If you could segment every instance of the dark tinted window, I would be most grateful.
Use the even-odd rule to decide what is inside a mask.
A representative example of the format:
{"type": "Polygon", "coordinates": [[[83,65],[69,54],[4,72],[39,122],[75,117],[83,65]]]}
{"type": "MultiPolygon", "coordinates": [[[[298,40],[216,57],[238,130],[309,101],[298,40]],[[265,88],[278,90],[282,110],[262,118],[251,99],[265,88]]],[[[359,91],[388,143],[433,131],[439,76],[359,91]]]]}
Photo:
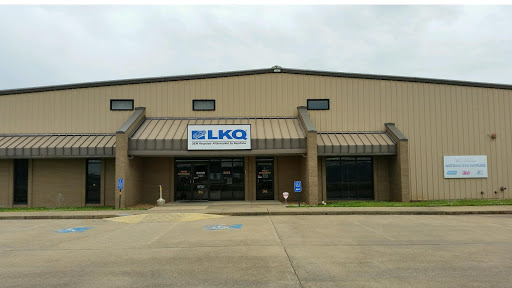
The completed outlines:
{"type": "Polygon", "coordinates": [[[14,159],[14,191],[13,204],[27,204],[28,194],[28,159],[14,159]]]}
{"type": "Polygon", "coordinates": [[[215,109],[215,100],[193,100],[193,110],[196,111],[214,111],[215,109]]]}
{"type": "Polygon", "coordinates": [[[310,110],[328,110],[330,109],[329,104],[329,99],[308,99],[307,102],[307,109],[310,110]]]}
{"type": "Polygon", "coordinates": [[[110,110],[117,111],[121,111],[134,110],[134,100],[130,99],[111,99],[110,102],[110,110]]]}
{"type": "Polygon", "coordinates": [[[327,196],[328,200],[340,200],[361,199],[365,199],[369,200],[374,199],[373,184],[373,174],[372,157],[332,157],[330,158],[326,158],[326,182],[327,196]]]}

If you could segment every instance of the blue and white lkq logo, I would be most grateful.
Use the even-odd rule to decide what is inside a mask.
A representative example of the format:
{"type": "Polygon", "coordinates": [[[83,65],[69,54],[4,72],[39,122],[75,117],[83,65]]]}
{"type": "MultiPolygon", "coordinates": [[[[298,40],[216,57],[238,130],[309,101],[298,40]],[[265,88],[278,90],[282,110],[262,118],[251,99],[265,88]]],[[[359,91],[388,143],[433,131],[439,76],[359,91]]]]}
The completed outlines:
{"type": "Polygon", "coordinates": [[[294,191],[297,192],[301,192],[302,190],[301,181],[294,181],[294,191]]]}
{"type": "Polygon", "coordinates": [[[197,131],[192,131],[192,139],[205,139],[206,134],[206,130],[201,130],[197,131]]]}
{"type": "Polygon", "coordinates": [[[251,150],[251,125],[188,125],[187,129],[188,143],[188,150],[251,150]]]}

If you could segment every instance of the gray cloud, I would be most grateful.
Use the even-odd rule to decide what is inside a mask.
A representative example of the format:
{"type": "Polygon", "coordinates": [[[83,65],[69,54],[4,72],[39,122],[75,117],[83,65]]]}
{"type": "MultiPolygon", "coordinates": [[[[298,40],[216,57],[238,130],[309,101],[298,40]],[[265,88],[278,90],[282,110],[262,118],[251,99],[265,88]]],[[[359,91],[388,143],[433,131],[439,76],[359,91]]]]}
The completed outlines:
{"type": "Polygon", "coordinates": [[[512,26],[512,7],[504,6],[244,6],[100,6],[0,6],[0,90],[4,89],[129,78],[163,76],[263,68],[277,64],[291,68],[451,79],[511,84],[512,38],[505,29],[512,26]]]}

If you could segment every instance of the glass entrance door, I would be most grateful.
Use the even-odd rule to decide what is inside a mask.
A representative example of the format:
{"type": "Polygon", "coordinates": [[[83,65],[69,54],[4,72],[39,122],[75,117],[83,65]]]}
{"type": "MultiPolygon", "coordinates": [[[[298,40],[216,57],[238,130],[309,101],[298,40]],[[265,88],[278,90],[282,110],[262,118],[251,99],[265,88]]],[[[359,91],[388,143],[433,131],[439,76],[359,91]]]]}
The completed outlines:
{"type": "Polygon", "coordinates": [[[244,164],[243,159],[237,158],[214,158],[210,159],[177,159],[175,166],[175,201],[185,200],[189,201],[198,200],[245,200],[244,177],[244,164]]]}
{"type": "Polygon", "coordinates": [[[256,170],[257,174],[256,185],[256,200],[274,200],[274,193],[273,182],[274,178],[273,167],[273,158],[257,158],[256,161],[256,170]]]}
{"type": "Polygon", "coordinates": [[[176,200],[186,200],[191,201],[208,200],[209,184],[208,177],[209,173],[208,168],[208,162],[203,162],[192,161],[188,162],[176,162],[176,200]]]}
{"type": "Polygon", "coordinates": [[[191,189],[192,191],[192,164],[190,163],[176,162],[176,176],[175,180],[176,184],[175,195],[175,200],[192,200],[191,189]]]}
{"type": "Polygon", "coordinates": [[[208,169],[208,162],[201,162],[197,163],[192,163],[192,189],[191,193],[192,198],[191,200],[209,200],[209,187],[208,174],[209,176],[208,169]]]}

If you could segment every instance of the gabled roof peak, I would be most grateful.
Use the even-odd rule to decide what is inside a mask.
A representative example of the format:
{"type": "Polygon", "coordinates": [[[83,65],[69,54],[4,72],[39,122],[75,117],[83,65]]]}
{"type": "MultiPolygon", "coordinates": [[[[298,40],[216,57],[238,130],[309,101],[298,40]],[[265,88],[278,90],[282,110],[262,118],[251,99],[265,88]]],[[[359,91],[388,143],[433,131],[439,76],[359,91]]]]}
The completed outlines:
{"type": "Polygon", "coordinates": [[[366,74],[309,70],[285,68],[275,65],[270,68],[210,73],[159,77],[141,78],[81,83],[49,86],[3,90],[0,90],[0,95],[11,95],[16,94],[40,92],[85,88],[124,85],[177,81],[191,80],[253,75],[273,73],[296,74],[317,76],[338,77],[394,81],[452,85],[474,87],[502,89],[512,89],[512,85],[491,83],[476,82],[452,80],[427,78],[366,74]]]}

